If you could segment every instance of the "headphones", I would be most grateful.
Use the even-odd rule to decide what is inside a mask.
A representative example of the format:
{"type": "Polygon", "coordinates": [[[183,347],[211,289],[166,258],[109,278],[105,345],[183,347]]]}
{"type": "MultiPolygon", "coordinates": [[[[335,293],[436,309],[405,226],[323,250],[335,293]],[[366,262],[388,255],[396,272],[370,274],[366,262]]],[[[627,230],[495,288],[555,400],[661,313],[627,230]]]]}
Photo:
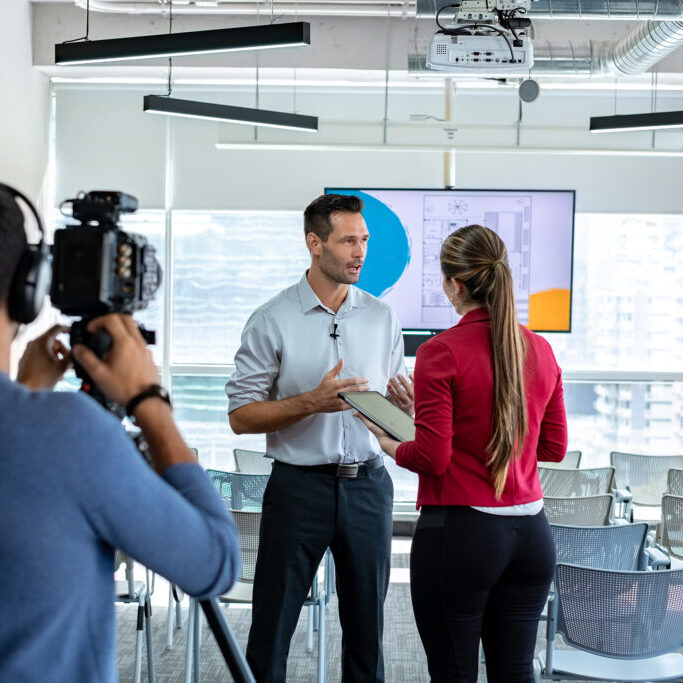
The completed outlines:
{"type": "Polygon", "coordinates": [[[26,324],[34,321],[40,312],[50,289],[52,276],[52,264],[51,249],[45,242],[45,231],[39,213],[33,204],[23,193],[8,185],[0,183],[0,189],[10,194],[14,200],[21,199],[35,217],[41,236],[39,243],[35,244],[28,244],[25,248],[13,277],[10,287],[8,301],[8,311],[10,319],[21,324],[26,324]]]}

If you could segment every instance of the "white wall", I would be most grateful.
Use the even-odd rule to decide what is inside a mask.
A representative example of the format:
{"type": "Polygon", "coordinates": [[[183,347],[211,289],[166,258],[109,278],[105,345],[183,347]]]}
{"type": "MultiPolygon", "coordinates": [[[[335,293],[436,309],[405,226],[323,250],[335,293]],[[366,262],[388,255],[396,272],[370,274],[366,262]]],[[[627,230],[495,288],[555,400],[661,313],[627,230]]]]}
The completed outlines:
{"type": "Polygon", "coordinates": [[[49,82],[45,76],[33,69],[31,43],[31,9],[29,0],[3,0],[0,4],[0,180],[15,185],[36,200],[43,189],[48,161],[49,115],[49,82]]]}
{"type": "MultiPolygon", "coordinates": [[[[547,91],[533,105],[525,105],[520,151],[500,153],[495,146],[510,148],[515,145],[518,102],[514,88],[486,92],[459,90],[456,99],[456,147],[491,144],[492,150],[486,153],[456,152],[456,185],[467,188],[576,189],[578,211],[683,213],[683,192],[679,191],[683,168],[682,157],[530,154],[523,150],[541,145],[584,148],[603,146],[650,149],[651,133],[631,133],[605,137],[587,133],[589,115],[613,113],[614,102],[611,93],[547,91]]],[[[212,122],[172,118],[170,126],[172,158],[174,168],[173,207],[186,209],[299,209],[328,186],[405,187],[438,187],[443,185],[443,154],[439,152],[387,152],[216,150],[218,136],[252,142],[255,129],[242,126],[223,126],[212,122]]],[[[166,117],[142,113],[142,97],[154,88],[116,89],[59,86],[57,93],[57,200],[85,188],[123,189],[139,197],[142,208],[163,208],[166,137],[166,117]]],[[[384,96],[382,91],[302,90],[297,94],[297,112],[320,115],[322,121],[365,120],[376,122],[361,131],[366,140],[381,141],[384,96]]],[[[444,96],[437,90],[391,92],[389,118],[393,121],[407,121],[410,113],[442,114],[444,96]]],[[[174,91],[174,95],[253,107],[254,90],[233,88],[229,91],[174,91]]],[[[292,91],[263,91],[260,107],[292,111],[292,91]]],[[[649,94],[619,96],[619,112],[649,111],[649,94]]],[[[657,133],[655,149],[682,150],[683,133],[657,133]]],[[[315,136],[260,130],[261,140],[314,140],[315,136]]],[[[659,109],[682,108],[683,95],[674,93],[660,98],[659,109]]],[[[328,135],[339,140],[349,135],[348,127],[331,125],[328,135]]],[[[400,142],[399,132],[393,131],[393,141],[400,142]]]]}

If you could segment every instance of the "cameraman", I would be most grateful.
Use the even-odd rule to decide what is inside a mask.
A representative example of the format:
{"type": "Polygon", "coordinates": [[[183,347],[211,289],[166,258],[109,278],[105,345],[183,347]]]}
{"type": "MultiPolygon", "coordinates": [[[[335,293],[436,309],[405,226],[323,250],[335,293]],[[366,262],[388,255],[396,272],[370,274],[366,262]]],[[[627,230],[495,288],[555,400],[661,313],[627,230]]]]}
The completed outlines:
{"type": "MultiPolygon", "coordinates": [[[[240,568],[238,542],[234,525],[221,500],[177,430],[168,403],[157,395],[143,399],[134,410],[134,417],[149,444],[154,471],[147,466],[118,421],[83,393],[49,393],[68,366],[67,350],[56,338],[63,328],[55,327],[30,344],[19,366],[18,384],[8,378],[10,347],[19,327],[9,314],[8,298],[14,275],[26,246],[22,211],[10,193],[0,189],[0,463],[0,542],[3,558],[0,568],[0,679],[8,681],[117,681],[116,665],[113,560],[116,547],[195,596],[206,597],[226,592],[237,578],[240,568]]],[[[150,352],[130,316],[110,314],[90,322],[89,330],[105,329],[113,338],[113,347],[101,361],[87,347],[75,346],[73,354],[109,399],[124,405],[159,381],[150,352]]]]}

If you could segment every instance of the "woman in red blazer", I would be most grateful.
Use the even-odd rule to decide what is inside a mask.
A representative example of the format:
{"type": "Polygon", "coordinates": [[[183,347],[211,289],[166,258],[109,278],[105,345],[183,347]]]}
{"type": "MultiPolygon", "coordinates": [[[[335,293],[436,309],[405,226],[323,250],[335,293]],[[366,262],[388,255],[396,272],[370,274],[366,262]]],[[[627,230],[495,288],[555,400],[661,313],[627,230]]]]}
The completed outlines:
{"type": "Polygon", "coordinates": [[[517,323],[512,276],[503,242],[493,231],[474,224],[452,233],[443,243],[440,256],[444,291],[462,318],[457,325],[427,341],[418,349],[414,376],[416,441],[401,444],[365,420],[383,448],[398,464],[419,474],[418,507],[421,511],[411,551],[411,593],[416,622],[427,656],[430,676],[433,682],[476,682],[478,673],[478,649],[480,637],[485,649],[488,683],[532,682],[537,625],[555,568],[555,549],[543,508],[542,492],[537,471],[537,461],[561,461],[567,449],[567,431],[560,370],[549,344],[517,323]]]}

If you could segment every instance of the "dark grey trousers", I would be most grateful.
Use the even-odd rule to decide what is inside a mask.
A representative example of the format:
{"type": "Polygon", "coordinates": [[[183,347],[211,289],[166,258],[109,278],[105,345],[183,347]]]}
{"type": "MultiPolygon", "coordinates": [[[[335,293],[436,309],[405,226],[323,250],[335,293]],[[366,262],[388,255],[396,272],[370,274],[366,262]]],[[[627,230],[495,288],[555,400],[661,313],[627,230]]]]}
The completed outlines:
{"type": "Polygon", "coordinates": [[[335,474],[276,462],[264,496],[259,548],[254,581],[253,615],[247,650],[247,659],[258,683],[284,683],[290,642],[303,605],[325,551],[329,546],[335,559],[340,622],[342,627],[342,682],[347,683],[384,682],[384,669],[382,647],[384,602],[389,584],[392,520],[393,484],[385,467],[360,472],[357,479],[336,478],[335,474]]]}

